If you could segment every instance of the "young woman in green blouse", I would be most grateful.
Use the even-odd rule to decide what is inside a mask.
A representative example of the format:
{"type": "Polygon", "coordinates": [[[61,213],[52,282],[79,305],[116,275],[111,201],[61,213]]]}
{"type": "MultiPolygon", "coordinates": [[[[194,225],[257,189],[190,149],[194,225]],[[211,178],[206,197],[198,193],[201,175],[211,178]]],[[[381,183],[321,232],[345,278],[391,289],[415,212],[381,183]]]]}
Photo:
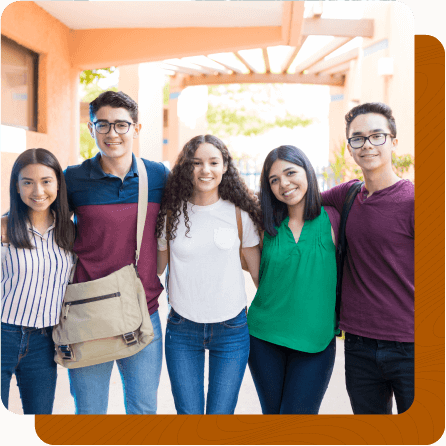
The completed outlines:
{"type": "Polygon", "coordinates": [[[305,154],[295,146],[282,146],[271,151],[265,161],[261,177],[260,199],[264,221],[265,231],[260,269],[260,281],[258,290],[248,312],[248,322],[250,334],[250,354],[248,362],[264,414],[317,414],[332,373],[335,357],[335,304],[336,277],[335,240],[331,220],[335,225],[339,220],[339,216],[333,208],[325,209],[321,206],[319,188],[314,170],[305,154]]]}

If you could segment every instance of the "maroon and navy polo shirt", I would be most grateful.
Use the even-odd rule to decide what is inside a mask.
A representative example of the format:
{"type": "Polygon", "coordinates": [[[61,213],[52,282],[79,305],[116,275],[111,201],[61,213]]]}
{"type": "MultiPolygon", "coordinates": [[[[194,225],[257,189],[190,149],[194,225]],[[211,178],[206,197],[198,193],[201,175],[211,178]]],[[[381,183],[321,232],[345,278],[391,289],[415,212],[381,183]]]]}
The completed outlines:
{"type": "MultiPolygon", "coordinates": [[[[64,171],[70,208],[75,212],[76,234],[74,250],[78,257],[74,283],[80,283],[104,277],[127,265],[135,263],[138,193],[139,179],[136,158],[132,155],[132,166],[123,181],[118,177],[104,172],[99,162],[100,153],[93,158],[86,160],[82,164],[69,167],[64,171]]],[[[138,270],[145,290],[149,313],[153,314],[158,308],[158,297],[163,289],[157,274],[157,267],[156,263],[157,247],[155,232],[157,215],[169,171],[162,163],[143,160],[148,174],[148,206],[138,266],[138,270]]]]}

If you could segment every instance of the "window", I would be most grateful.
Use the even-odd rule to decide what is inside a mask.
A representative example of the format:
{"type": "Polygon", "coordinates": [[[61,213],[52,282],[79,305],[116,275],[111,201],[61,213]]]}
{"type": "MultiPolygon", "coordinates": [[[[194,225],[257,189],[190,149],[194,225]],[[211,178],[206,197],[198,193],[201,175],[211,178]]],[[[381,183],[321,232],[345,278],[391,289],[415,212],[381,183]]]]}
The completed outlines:
{"type": "Polygon", "coordinates": [[[34,53],[2,35],[1,38],[1,124],[6,125],[23,128],[29,130],[37,131],[37,92],[38,70],[38,54],[34,53]]]}

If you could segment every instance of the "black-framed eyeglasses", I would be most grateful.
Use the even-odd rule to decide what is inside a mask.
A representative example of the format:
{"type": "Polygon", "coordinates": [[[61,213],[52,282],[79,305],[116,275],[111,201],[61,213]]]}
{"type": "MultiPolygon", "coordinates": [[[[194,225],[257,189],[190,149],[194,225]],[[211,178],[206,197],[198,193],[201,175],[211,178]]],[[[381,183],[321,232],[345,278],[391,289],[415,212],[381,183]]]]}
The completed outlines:
{"type": "Polygon", "coordinates": [[[106,121],[97,121],[93,123],[96,131],[101,134],[106,134],[110,132],[112,126],[114,127],[114,131],[118,134],[126,134],[129,130],[131,125],[136,125],[136,123],[132,123],[125,121],[120,121],[112,123],[110,123],[106,121]]]}
{"type": "Polygon", "coordinates": [[[372,134],[367,137],[361,136],[355,136],[347,139],[348,143],[352,148],[357,149],[362,148],[367,140],[373,145],[376,146],[384,145],[386,141],[387,136],[394,137],[390,134],[384,133],[375,133],[377,134],[372,134]]]}

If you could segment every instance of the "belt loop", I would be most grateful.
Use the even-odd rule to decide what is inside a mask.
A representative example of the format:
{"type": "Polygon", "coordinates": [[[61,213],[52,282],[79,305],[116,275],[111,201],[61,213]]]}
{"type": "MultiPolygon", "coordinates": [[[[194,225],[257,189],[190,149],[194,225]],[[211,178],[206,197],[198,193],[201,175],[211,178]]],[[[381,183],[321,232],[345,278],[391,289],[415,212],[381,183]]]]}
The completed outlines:
{"type": "Polygon", "coordinates": [[[364,344],[364,340],[362,336],[357,335],[357,342],[361,344],[364,344]]]}

